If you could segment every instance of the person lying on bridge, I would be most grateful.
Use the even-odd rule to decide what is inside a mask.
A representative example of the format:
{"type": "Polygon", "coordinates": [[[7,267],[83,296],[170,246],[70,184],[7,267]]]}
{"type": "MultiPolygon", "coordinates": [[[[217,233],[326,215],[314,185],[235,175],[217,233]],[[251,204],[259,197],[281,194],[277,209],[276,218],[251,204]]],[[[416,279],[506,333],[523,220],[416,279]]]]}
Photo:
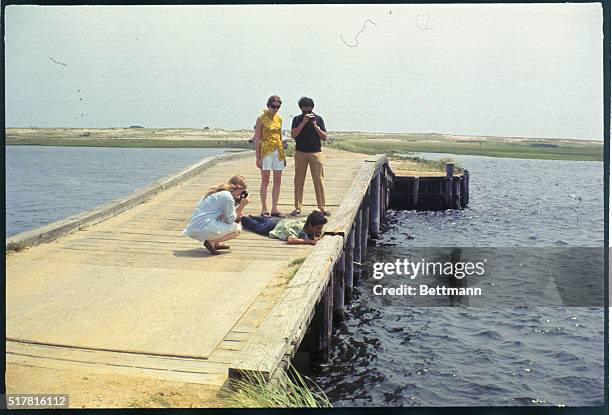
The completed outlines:
{"type": "Polygon", "coordinates": [[[327,218],[319,211],[314,210],[306,219],[284,219],[273,217],[255,216],[251,215],[242,217],[241,222],[243,227],[256,233],[285,241],[289,244],[308,244],[315,245],[321,236],[323,227],[327,222],[327,218]]]}
{"type": "Polygon", "coordinates": [[[218,255],[220,249],[230,249],[228,245],[222,243],[238,236],[241,231],[240,222],[243,216],[242,212],[249,201],[246,182],[244,176],[236,175],[229,179],[228,183],[223,183],[209,189],[205,196],[200,200],[194,211],[187,227],[183,230],[183,234],[201,242],[212,255],[218,255]]]}

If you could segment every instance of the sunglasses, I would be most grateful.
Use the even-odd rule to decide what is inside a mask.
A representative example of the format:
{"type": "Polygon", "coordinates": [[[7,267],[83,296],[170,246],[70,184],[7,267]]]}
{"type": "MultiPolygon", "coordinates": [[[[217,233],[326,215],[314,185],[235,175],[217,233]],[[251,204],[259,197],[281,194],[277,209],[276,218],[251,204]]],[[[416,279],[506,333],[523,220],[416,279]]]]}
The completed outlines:
{"type": "Polygon", "coordinates": [[[282,106],[280,105],[270,105],[270,108],[274,109],[278,109],[282,106]]]}

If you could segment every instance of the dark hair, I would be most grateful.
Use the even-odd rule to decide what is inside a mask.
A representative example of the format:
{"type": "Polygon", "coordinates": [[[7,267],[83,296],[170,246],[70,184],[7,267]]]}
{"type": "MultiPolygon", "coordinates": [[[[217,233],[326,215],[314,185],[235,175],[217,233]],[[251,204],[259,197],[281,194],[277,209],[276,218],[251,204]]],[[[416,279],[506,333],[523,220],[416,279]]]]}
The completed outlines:
{"type": "Polygon", "coordinates": [[[271,106],[272,103],[277,102],[280,104],[282,104],[281,98],[277,95],[273,95],[268,98],[267,105],[268,107],[271,106]]]}
{"type": "Polygon", "coordinates": [[[327,223],[327,219],[321,212],[317,210],[313,210],[308,216],[305,223],[304,228],[308,228],[306,227],[311,226],[323,225],[327,223]]]}
{"type": "Polygon", "coordinates": [[[311,106],[313,109],[314,107],[314,102],[312,98],[307,97],[303,97],[298,101],[298,105],[301,109],[304,106],[311,106]]]}

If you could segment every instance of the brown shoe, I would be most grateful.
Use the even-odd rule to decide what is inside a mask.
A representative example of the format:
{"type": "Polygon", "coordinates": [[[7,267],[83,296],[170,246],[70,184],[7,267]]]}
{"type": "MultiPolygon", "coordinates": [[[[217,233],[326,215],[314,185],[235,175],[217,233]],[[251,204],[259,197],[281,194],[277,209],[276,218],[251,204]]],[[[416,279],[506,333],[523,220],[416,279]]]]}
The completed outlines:
{"type": "Polygon", "coordinates": [[[327,210],[323,209],[322,208],[321,212],[324,216],[328,217],[331,216],[331,212],[327,210]]]}
{"type": "Polygon", "coordinates": [[[300,214],[301,214],[301,210],[299,209],[295,209],[290,213],[288,214],[291,216],[296,216],[300,214]]]}
{"type": "Polygon", "coordinates": [[[205,248],[209,251],[211,255],[219,255],[220,253],[211,245],[209,241],[204,241],[203,244],[205,248]]]}

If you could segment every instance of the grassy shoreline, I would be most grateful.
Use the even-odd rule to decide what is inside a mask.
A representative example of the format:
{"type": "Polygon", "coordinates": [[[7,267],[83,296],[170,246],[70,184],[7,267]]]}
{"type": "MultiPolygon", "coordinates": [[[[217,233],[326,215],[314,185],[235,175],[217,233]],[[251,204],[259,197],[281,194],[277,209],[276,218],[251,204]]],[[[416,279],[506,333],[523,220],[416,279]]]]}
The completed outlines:
{"type": "MultiPolygon", "coordinates": [[[[603,141],[589,140],[465,136],[425,133],[392,134],[347,132],[330,132],[327,146],[341,150],[370,154],[383,153],[393,156],[419,152],[534,159],[590,161],[603,161],[603,141]]],[[[64,128],[18,129],[10,128],[6,130],[6,145],[31,145],[85,147],[160,148],[225,148],[248,149],[253,147],[248,141],[252,134],[252,130],[240,130],[230,131],[215,129],[156,129],[134,128],[84,129],[64,128]]]]}

